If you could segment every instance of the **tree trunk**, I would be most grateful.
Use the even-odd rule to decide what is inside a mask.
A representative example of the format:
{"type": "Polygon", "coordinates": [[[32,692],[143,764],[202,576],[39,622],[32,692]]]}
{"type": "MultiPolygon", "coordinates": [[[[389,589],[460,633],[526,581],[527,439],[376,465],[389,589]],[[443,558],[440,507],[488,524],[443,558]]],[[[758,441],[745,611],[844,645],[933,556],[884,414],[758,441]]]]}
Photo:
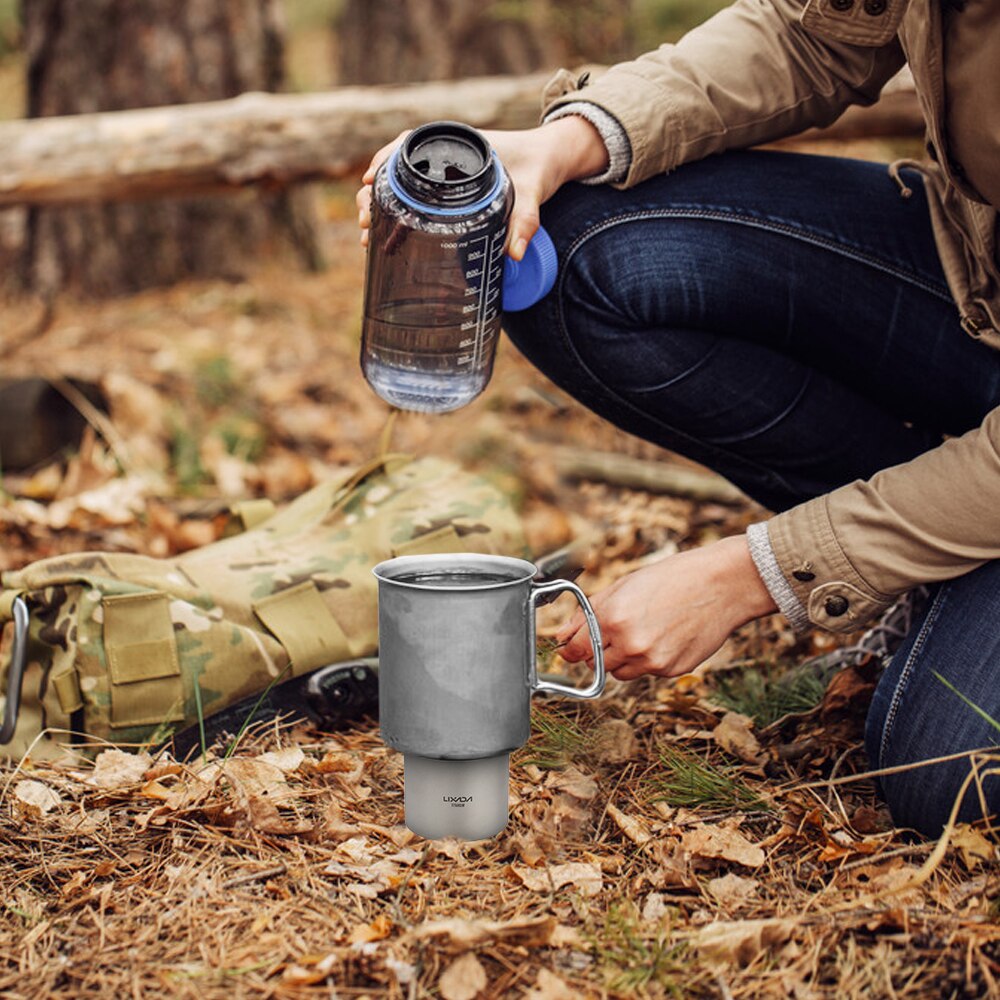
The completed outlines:
{"type": "MultiPolygon", "coordinates": [[[[282,82],[283,41],[278,0],[147,0],[140,4],[111,0],[21,0],[27,63],[28,118],[223,99],[248,90],[277,90],[282,82]]],[[[254,249],[299,226],[287,196],[265,199],[252,194],[233,199],[204,198],[133,205],[116,204],[73,209],[30,208],[22,230],[19,269],[20,287],[48,294],[69,287],[89,296],[124,293],[189,277],[237,276],[249,265],[254,249]]]]}
{"type": "Polygon", "coordinates": [[[405,83],[500,74],[525,74],[565,64],[623,58],[626,53],[632,0],[597,0],[586,5],[574,0],[395,0],[346,0],[336,27],[339,84],[405,83]]]}

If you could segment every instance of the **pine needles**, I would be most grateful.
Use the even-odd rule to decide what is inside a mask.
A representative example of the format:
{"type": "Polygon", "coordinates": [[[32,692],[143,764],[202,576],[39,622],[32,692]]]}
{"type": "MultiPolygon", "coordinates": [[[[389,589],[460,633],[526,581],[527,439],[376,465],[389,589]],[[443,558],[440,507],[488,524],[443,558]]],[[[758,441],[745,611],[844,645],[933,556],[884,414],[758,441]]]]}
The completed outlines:
{"type": "Polygon", "coordinates": [[[836,668],[832,666],[816,669],[808,665],[779,672],[770,666],[748,668],[717,679],[717,689],[711,696],[715,702],[729,709],[751,717],[760,729],[787,715],[809,711],[821,702],[831,676],[836,668]]]}
{"type": "Polygon", "coordinates": [[[657,753],[663,769],[662,774],[650,780],[653,801],[664,801],[669,805],[689,808],[706,807],[714,810],[748,812],[770,811],[771,807],[754,789],[741,778],[735,768],[713,764],[691,751],[672,747],[661,747],[657,753]]]}
{"type": "Polygon", "coordinates": [[[576,721],[564,715],[535,706],[532,712],[532,737],[524,749],[519,764],[532,765],[544,769],[557,769],[586,759],[593,750],[594,737],[584,731],[576,721]]]}

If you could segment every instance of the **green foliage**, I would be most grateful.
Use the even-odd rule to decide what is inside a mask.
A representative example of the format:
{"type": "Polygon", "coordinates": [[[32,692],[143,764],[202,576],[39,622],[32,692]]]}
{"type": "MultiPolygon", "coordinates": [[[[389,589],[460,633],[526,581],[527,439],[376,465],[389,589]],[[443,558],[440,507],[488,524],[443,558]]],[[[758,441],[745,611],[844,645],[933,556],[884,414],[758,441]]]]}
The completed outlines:
{"type": "Polygon", "coordinates": [[[0,59],[5,57],[19,50],[21,43],[21,27],[18,6],[18,0],[0,0],[0,59]]]}
{"type": "Polygon", "coordinates": [[[783,671],[776,665],[750,667],[732,674],[719,676],[716,680],[717,690],[710,695],[712,700],[726,708],[751,717],[760,729],[789,714],[809,711],[821,702],[830,678],[837,667],[815,668],[811,665],[793,666],[783,671]]]}
{"type": "Polygon", "coordinates": [[[231,360],[227,355],[218,354],[208,357],[199,364],[194,374],[195,391],[200,404],[210,407],[219,407],[231,402],[236,390],[236,379],[231,360]]]}
{"type": "Polygon", "coordinates": [[[256,462],[262,455],[266,445],[266,435],[260,424],[252,418],[238,414],[229,414],[222,417],[212,430],[220,436],[228,453],[248,462],[256,462]]]}
{"type": "Polygon", "coordinates": [[[631,995],[635,992],[645,992],[647,988],[655,984],[658,994],[679,997],[689,995],[692,971],[684,944],[671,941],[672,923],[665,919],[653,924],[644,922],[633,900],[625,899],[611,904],[600,927],[590,925],[587,933],[594,955],[603,969],[610,989],[631,995]]]}
{"type": "Polygon", "coordinates": [[[254,462],[262,456],[267,444],[267,438],[257,411],[256,403],[228,355],[214,354],[199,361],[194,367],[191,378],[194,397],[175,408],[171,416],[171,462],[180,490],[185,493],[196,493],[213,480],[211,474],[202,462],[201,445],[205,439],[214,435],[221,439],[227,452],[246,462],[254,462]]]}
{"type": "Polygon", "coordinates": [[[592,753],[594,742],[593,736],[585,732],[577,722],[557,712],[544,709],[536,704],[531,715],[532,735],[525,747],[518,754],[517,762],[522,765],[532,765],[545,769],[556,769],[584,760],[592,753]]]}
{"type": "Polygon", "coordinates": [[[323,31],[328,30],[340,13],[343,7],[343,0],[285,0],[284,6],[289,34],[299,31],[319,30],[323,31]]]}
{"type": "Polygon", "coordinates": [[[200,449],[200,437],[180,413],[175,413],[172,420],[170,441],[171,463],[179,489],[183,493],[197,492],[201,487],[210,481],[210,477],[201,460],[200,449]]]}
{"type": "Polygon", "coordinates": [[[972,701],[960,691],[946,678],[937,671],[932,671],[934,677],[949,690],[977,714],[986,721],[994,728],[1000,730],[1000,723],[979,706],[972,701]]]}
{"type": "Polygon", "coordinates": [[[632,16],[633,26],[633,35],[638,51],[644,51],[653,48],[664,42],[676,40],[687,31],[706,20],[715,13],[730,4],[731,0],[633,0],[632,16]]]}
{"type": "Polygon", "coordinates": [[[740,777],[737,768],[715,765],[691,751],[673,747],[661,747],[657,753],[663,772],[649,781],[653,801],[666,801],[670,805],[690,808],[705,807],[718,810],[747,812],[770,811],[770,805],[740,777]]]}

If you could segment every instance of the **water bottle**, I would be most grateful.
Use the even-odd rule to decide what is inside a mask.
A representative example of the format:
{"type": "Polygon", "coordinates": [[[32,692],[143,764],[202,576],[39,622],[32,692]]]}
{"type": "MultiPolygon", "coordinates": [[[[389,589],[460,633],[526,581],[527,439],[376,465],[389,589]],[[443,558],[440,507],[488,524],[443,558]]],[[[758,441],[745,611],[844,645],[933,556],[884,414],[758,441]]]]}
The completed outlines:
{"type": "Polygon", "coordinates": [[[468,403],[482,392],[491,377],[503,311],[527,308],[549,292],[556,277],[556,254],[551,240],[542,229],[533,237],[521,262],[514,261],[503,253],[514,194],[509,176],[484,137],[469,126],[452,122],[432,122],[413,131],[378,171],[373,184],[360,365],[369,384],[380,397],[399,408],[426,412],[448,412],[468,403]]]}

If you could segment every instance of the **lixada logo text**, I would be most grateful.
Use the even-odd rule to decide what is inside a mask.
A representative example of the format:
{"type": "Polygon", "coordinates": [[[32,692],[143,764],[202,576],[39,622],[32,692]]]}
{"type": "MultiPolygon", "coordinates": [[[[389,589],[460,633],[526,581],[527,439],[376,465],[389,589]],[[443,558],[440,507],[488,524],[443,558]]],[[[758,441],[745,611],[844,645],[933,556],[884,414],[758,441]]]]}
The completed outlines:
{"type": "Polygon", "coordinates": [[[463,807],[468,803],[472,802],[472,796],[442,796],[443,802],[450,804],[453,807],[463,807]]]}

